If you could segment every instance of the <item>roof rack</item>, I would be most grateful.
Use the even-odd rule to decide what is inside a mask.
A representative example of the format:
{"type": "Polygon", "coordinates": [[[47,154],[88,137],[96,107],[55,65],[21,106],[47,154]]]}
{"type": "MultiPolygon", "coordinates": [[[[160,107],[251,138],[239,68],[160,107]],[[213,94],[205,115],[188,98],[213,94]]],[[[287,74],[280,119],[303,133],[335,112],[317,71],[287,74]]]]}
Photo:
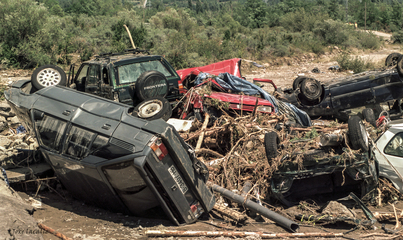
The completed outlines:
{"type": "Polygon", "coordinates": [[[137,49],[127,49],[123,52],[119,52],[115,53],[111,52],[101,53],[98,55],[94,57],[97,59],[101,57],[103,57],[105,58],[113,56],[122,55],[130,53],[136,54],[139,53],[147,53],[149,56],[150,54],[149,50],[144,50],[136,48],[137,49]]]}

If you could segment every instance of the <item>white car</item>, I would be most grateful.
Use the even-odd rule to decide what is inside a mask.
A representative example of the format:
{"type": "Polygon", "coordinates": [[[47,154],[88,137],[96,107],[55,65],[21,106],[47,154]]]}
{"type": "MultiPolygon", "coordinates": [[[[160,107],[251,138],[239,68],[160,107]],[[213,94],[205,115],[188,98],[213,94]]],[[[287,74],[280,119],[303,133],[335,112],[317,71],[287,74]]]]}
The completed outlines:
{"type": "Polygon", "coordinates": [[[379,178],[385,178],[391,181],[396,188],[403,194],[403,128],[403,120],[397,120],[389,123],[386,131],[378,138],[376,142],[376,146],[374,150],[375,156],[379,163],[379,178]]]}

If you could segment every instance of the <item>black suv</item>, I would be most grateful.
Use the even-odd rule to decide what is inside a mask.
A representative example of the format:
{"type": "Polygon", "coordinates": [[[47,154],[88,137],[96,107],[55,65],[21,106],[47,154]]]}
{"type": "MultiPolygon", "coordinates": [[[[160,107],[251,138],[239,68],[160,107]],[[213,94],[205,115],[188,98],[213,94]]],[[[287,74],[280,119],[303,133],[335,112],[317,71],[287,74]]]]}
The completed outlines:
{"type": "MultiPolygon", "coordinates": [[[[135,112],[139,117],[150,120],[155,119],[162,118],[166,121],[171,115],[172,111],[169,102],[172,102],[180,97],[178,82],[180,78],[168,61],[161,56],[155,55],[151,55],[145,50],[132,49],[122,53],[111,53],[101,54],[94,59],[82,63],[76,74],[67,79],[65,72],[59,67],[52,65],[45,65],[36,69],[32,75],[31,80],[34,87],[38,89],[54,85],[67,85],[80,91],[96,95],[136,107],[135,112]]],[[[72,66],[69,71],[74,73],[74,67],[72,66]]]]}
{"type": "MultiPolygon", "coordinates": [[[[209,174],[206,166],[196,158],[193,150],[183,140],[172,126],[160,119],[149,121],[132,116],[133,107],[103,98],[60,86],[52,86],[31,92],[31,80],[22,80],[13,84],[12,88],[5,92],[5,98],[28,131],[37,138],[40,150],[46,161],[51,165],[62,184],[76,197],[103,207],[123,213],[130,213],[141,216],[147,216],[151,213],[158,214],[160,207],[175,224],[193,223],[203,212],[211,211],[215,203],[214,195],[206,184],[209,174]]],[[[113,65],[113,69],[119,71],[119,67],[113,65]]],[[[90,61],[87,67],[91,67],[90,61]]]]}

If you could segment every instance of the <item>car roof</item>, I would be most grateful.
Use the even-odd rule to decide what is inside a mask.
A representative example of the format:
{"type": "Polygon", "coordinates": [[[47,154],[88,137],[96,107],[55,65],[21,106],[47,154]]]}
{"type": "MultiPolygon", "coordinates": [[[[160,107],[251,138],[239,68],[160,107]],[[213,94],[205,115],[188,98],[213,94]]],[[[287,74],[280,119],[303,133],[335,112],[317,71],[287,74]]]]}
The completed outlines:
{"type": "Polygon", "coordinates": [[[140,53],[110,53],[106,54],[102,54],[98,56],[95,56],[95,58],[87,61],[83,63],[96,64],[106,64],[104,65],[111,63],[115,64],[120,65],[119,63],[123,63],[123,64],[130,61],[137,61],[141,60],[144,61],[158,59],[162,58],[162,56],[158,55],[151,55],[140,53]]]}

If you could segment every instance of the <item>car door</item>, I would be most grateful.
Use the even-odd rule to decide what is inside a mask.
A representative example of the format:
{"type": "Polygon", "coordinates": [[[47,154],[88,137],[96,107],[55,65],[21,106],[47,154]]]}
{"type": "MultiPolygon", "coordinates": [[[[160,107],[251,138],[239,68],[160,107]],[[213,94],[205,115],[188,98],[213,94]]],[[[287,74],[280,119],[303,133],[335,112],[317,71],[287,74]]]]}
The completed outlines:
{"type": "Polygon", "coordinates": [[[113,93],[112,94],[113,87],[111,83],[109,69],[109,68],[105,66],[103,67],[102,68],[101,81],[99,81],[100,83],[100,96],[109,99],[114,100],[113,93]]]}

